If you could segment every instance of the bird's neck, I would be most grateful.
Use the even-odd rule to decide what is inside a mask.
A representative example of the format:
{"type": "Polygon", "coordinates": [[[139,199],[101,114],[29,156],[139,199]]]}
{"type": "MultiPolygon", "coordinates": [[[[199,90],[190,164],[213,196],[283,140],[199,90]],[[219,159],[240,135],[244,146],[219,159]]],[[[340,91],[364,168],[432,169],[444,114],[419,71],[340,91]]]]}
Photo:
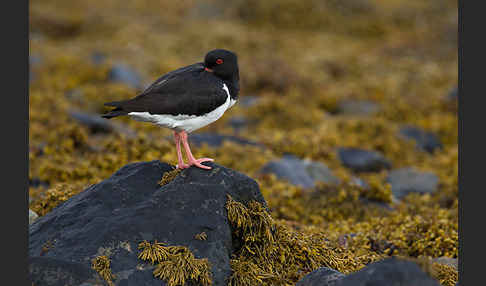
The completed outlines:
{"type": "Polygon", "coordinates": [[[230,95],[233,100],[235,100],[238,98],[239,88],[239,82],[237,78],[236,77],[230,80],[223,80],[226,85],[227,86],[230,93],[230,95]]]}

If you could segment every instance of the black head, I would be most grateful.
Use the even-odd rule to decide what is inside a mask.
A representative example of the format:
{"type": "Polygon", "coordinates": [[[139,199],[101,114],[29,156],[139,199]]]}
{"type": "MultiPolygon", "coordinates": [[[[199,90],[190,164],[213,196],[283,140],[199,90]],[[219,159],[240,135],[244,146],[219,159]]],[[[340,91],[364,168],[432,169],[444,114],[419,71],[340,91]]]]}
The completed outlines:
{"type": "Polygon", "coordinates": [[[230,80],[239,80],[239,73],[237,59],[237,55],[230,51],[222,49],[216,49],[216,50],[209,51],[205,57],[204,63],[205,67],[211,70],[217,76],[223,79],[230,80]]]}

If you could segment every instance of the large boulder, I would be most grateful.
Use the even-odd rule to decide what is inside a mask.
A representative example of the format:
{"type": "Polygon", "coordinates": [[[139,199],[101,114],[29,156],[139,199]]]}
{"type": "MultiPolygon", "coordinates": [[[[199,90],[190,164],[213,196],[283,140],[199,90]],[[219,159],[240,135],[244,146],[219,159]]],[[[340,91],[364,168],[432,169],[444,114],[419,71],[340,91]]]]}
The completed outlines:
{"type": "Polygon", "coordinates": [[[362,269],[354,273],[347,275],[343,278],[337,281],[333,286],[367,286],[369,285],[378,286],[440,286],[439,282],[423,271],[417,263],[401,259],[393,258],[388,258],[368,265],[362,269]]]}
{"type": "Polygon", "coordinates": [[[29,241],[30,275],[36,286],[49,285],[79,285],[94,280],[90,265],[93,258],[104,255],[109,257],[115,285],[165,285],[165,283],[152,275],[154,266],[139,259],[138,244],[145,240],[152,242],[156,240],[170,245],[186,246],[198,258],[207,258],[211,266],[213,285],[224,285],[231,272],[229,261],[234,249],[231,230],[225,206],[229,194],[234,200],[247,204],[251,199],[266,204],[257,184],[254,180],[242,174],[213,163],[207,163],[213,170],[205,170],[193,167],[184,170],[171,181],[162,186],[158,184],[164,173],[173,170],[173,166],[157,161],[127,164],[109,178],[86,189],[68,200],[44,216],[37,219],[29,228],[29,241]],[[195,235],[204,232],[208,237],[204,240],[196,239],[195,235]],[[54,275],[47,275],[44,273],[58,273],[59,279],[54,275]]]}

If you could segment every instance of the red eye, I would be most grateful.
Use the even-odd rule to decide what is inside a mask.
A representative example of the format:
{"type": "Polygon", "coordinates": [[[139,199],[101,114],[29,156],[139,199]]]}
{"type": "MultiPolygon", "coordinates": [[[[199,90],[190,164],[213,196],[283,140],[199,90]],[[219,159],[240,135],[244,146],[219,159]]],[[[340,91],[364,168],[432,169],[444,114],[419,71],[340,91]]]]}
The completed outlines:
{"type": "Polygon", "coordinates": [[[223,60],[221,59],[217,59],[216,62],[218,65],[223,63],[223,60]]]}

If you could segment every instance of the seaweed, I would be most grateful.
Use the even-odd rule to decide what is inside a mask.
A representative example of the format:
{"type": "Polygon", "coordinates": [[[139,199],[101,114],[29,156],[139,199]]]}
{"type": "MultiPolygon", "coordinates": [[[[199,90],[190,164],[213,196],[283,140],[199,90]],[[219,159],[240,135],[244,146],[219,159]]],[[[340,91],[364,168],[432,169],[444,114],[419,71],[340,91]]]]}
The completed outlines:
{"type": "Polygon", "coordinates": [[[113,279],[116,277],[112,274],[110,264],[110,259],[106,256],[98,256],[93,259],[92,260],[92,269],[94,269],[110,286],[114,286],[113,279]]]}
{"type": "Polygon", "coordinates": [[[178,168],[175,168],[175,169],[164,173],[161,179],[158,183],[161,187],[162,186],[167,184],[176,178],[177,176],[182,170],[178,168]]]}
{"type": "Polygon", "coordinates": [[[156,266],[153,272],[154,277],[166,281],[168,286],[183,286],[187,281],[191,281],[200,285],[207,286],[211,285],[212,281],[211,278],[210,265],[207,258],[199,259],[194,257],[193,253],[186,247],[182,246],[165,246],[165,244],[156,241],[152,244],[147,241],[142,241],[138,247],[141,251],[138,257],[145,261],[149,261],[156,266]]]}

